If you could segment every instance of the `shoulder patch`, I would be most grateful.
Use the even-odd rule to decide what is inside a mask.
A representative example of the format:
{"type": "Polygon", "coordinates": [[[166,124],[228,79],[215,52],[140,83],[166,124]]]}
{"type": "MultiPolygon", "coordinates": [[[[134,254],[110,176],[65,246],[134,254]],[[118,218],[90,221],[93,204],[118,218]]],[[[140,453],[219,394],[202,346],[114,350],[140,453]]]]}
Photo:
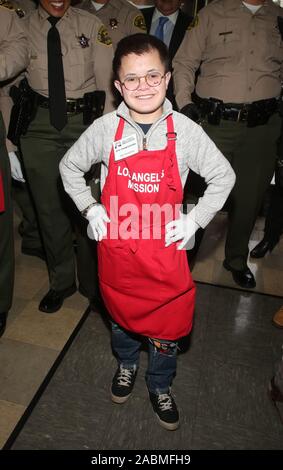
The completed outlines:
{"type": "Polygon", "coordinates": [[[134,25],[135,26],[143,31],[147,31],[146,25],[145,22],[143,15],[137,15],[134,19],[133,23],[134,25]]]}
{"type": "Polygon", "coordinates": [[[190,30],[197,26],[199,23],[199,16],[197,15],[192,21],[189,25],[188,28],[188,30],[190,30]]]}
{"type": "Polygon", "coordinates": [[[14,7],[14,6],[10,1],[4,0],[0,0],[0,6],[4,7],[5,8],[9,9],[16,12],[19,17],[19,18],[23,18],[25,15],[26,14],[24,10],[23,9],[14,7]]]}
{"type": "Polygon", "coordinates": [[[107,46],[112,45],[112,40],[110,36],[109,35],[107,28],[103,25],[101,25],[98,32],[97,37],[97,41],[107,46]]]}
{"type": "Polygon", "coordinates": [[[11,10],[15,10],[15,9],[11,2],[4,0],[0,0],[0,6],[4,7],[11,10]]]}

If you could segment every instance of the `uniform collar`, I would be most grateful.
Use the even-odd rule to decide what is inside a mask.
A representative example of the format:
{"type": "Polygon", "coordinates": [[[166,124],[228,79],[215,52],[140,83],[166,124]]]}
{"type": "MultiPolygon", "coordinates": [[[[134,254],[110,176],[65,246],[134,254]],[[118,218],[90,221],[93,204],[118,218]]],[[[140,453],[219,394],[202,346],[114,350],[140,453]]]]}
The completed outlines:
{"type": "MultiPolygon", "coordinates": [[[[226,11],[230,11],[237,10],[244,7],[242,0],[226,0],[225,3],[226,11]]],[[[269,5],[271,0],[265,0],[262,6],[263,7],[265,7],[269,5]]]]}
{"type": "MultiPolygon", "coordinates": [[[[155,8],[152,19],[152,23],[154,23],[156,21],[161,17],[165,17],[157,8],[155,8]]],[[[167,16],[166,16],[169,20],[170,21],[175,25],[177,20],[177,18],[179,14],[179,9],[172,14],[167,16]]]]}
{"type": "Polygon", "coordinates": [[[89,4],[89,6],[94,12],[98,12],[103,10],[104,11],[109,3],[110,1],[110,0],[101,6],[101,8],[97,9],[96,8],[92,1],[93,0],[88,0],[89,4]]]}
{"type": "MultiPolygon", "coordinates": [[[[40,4],[37,11],[39,16],[39,17],[42,22],[47,21],[50,15],[45,9],[44,10],[40,4]]],[[[73,13],[73,8],[70,6],[63,16],[58,22],[59,25],[61,21],[67,21],[72,17],[73,13]]]]}
{"type": "MultiPolygon", "coordinates": [[[[265,0],[263,4],[261,5],[261,9],[260,7],[256,12],[255,15],[259,15],[267,11],[265,10],[271,7],[276,5],[272,2],[272,0],[265,0]]],[[[241,0],[242,7],[246,10],[247,10],[252,14],[250,10],[244,5],[242,1],[241,0]]]]}

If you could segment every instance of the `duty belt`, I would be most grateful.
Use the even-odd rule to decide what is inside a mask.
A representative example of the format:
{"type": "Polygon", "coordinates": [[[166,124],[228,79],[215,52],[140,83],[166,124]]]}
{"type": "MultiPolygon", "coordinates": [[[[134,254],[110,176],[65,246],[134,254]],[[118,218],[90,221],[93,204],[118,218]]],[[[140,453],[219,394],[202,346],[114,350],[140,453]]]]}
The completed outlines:
{"type": "Polygon", "coordinates": [[[200,109],[202,117],[206,117],[208,121],[214,124],[219,124],[221,119],[237,122],[247,122],[248,127],[253,127],[262,124],[264,124],[268,121],[269,117],[278,111],[278,99],[274,98],[256,101],[251,103],[243,103],[239,104],[231,103],[224,103],[220,100],[212,98],[206,99],[195,96],[194,101],[200,109]]]}
{"type": "MultiPolygon", "coordinates": [[[[82,112],[84,108],[84,100],[83,98],[80,98],[76,99],[68,99],[66,100],[67,106],[67,114],[77,114],[82,112]]],[[[47,109],[49,108],[49,99],[37,93],[36,92],[38,106],[47,109]]]]}

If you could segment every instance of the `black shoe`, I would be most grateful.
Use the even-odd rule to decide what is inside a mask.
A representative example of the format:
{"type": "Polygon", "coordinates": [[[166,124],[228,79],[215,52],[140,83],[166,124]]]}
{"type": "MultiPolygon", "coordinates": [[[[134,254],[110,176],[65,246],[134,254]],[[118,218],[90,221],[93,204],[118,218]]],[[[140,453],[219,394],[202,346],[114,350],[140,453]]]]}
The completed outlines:
{"type": "Polygon", "coordinates": [[[170,431],[176,430],[179,426],[179,413],[175,402],[172,396],[170,390],[168,393],[156,394],[149,392],[149,396],[153,409],[157,416],[158,420],[163,428],[167,430],[172,430],[170,431]]]}
{"type": "Polygon", "coordinates": [[[265,255],[268,251],[272,251],[273,247],[268,239],[264,238],[254,247],[254,249],[250,252],[250,256],[253,258],[261,258],[265,256],[265,255]]]}
{"type": "Polygon", "coordinates": [[[7,314],[6,312],[2,312],[4,313],[0,313],[0,337],[4,334],[6,326],[7,314]]]}
{"type": "Polygon", "coordinates": [[[124,403],[128,399],[132,392],[137,374],[137,369],[135,365],[132,369],[126,368],[122,367],[124,366],[119,366],[114,376],[112,381],[111,394],[112,401],[115,403],[120,404],[124,403]]]}
{"type": "Polygon", "coordinates": [[[55,289],[50,289],[46,295],[44,296],[39,305],[39,310],[45,313],[53,313],[59,310],[62,306],[65,298],[70,296],[74,294],[76,291],[76,285],[74,285],[69,288],[59,292],[54,290],[55,289]]]}
{"type": "Polygon", "coordinates": [[[22,248],[21,251],[24,254],[30,256],[34,256],[39,258],[43,260],[44,261],[46,261],[46,256],[43,250],[44,249],[38,248],[22,248]]]}
{"type": "Polygon", "coordinates": [[[252,288],[256,287],[256,282],[253,274],[249,268],[247,267],[242,270],[238,270],[234,269],[228,265],[228,264],[224,259],[223,266],[224,268],[232,273],[233,278],[235,282],[235,283],[244,288],[252,288]]]}

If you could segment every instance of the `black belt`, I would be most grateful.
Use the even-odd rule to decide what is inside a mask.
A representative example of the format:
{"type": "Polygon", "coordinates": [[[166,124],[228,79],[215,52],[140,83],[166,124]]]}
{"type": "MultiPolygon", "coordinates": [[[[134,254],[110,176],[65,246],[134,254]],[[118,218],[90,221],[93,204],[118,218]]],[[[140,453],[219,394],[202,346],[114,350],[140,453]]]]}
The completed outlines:
{"type": "Polygon", "coordinates": [[[199,107],[203,116],[214,116],[219,119],[229,120],[236,122],[242,122],[249,121],[251,118],[256,119],[260,122],[260,115],[270,116],[278,111],[278,99],[274,98],[256,101],[251,103],[242,103],[238,104],[232,103],[224,103],[220,100],[212,98],[206,99],[195,96],[194,101],[199,107]]]}
{"type": "MultiPolygon", "coordinates": [[[[84,100],[83,98],[80,98],[76,99],[68,99],[66,100],[67,106],[67,114],[77,114],[82,112],[84,107],[84,100]]],[[[47,109],[49,108],[49,98],[43,96],[37,93],[36,92],[38,106],[47,109]]]]}
{"type": "Polygon", "coordinates": [[[261,110],[271,115],[278,111],[278,101],[275,97],[271,99],[263,100],[250,103],[246,104],[229,104],[223,103],[221,112],[222,114],[222,119],[236,121],[236,122],[247,121],[250,112],[257,107],[260,113],[260,109],[261,110]]]}

